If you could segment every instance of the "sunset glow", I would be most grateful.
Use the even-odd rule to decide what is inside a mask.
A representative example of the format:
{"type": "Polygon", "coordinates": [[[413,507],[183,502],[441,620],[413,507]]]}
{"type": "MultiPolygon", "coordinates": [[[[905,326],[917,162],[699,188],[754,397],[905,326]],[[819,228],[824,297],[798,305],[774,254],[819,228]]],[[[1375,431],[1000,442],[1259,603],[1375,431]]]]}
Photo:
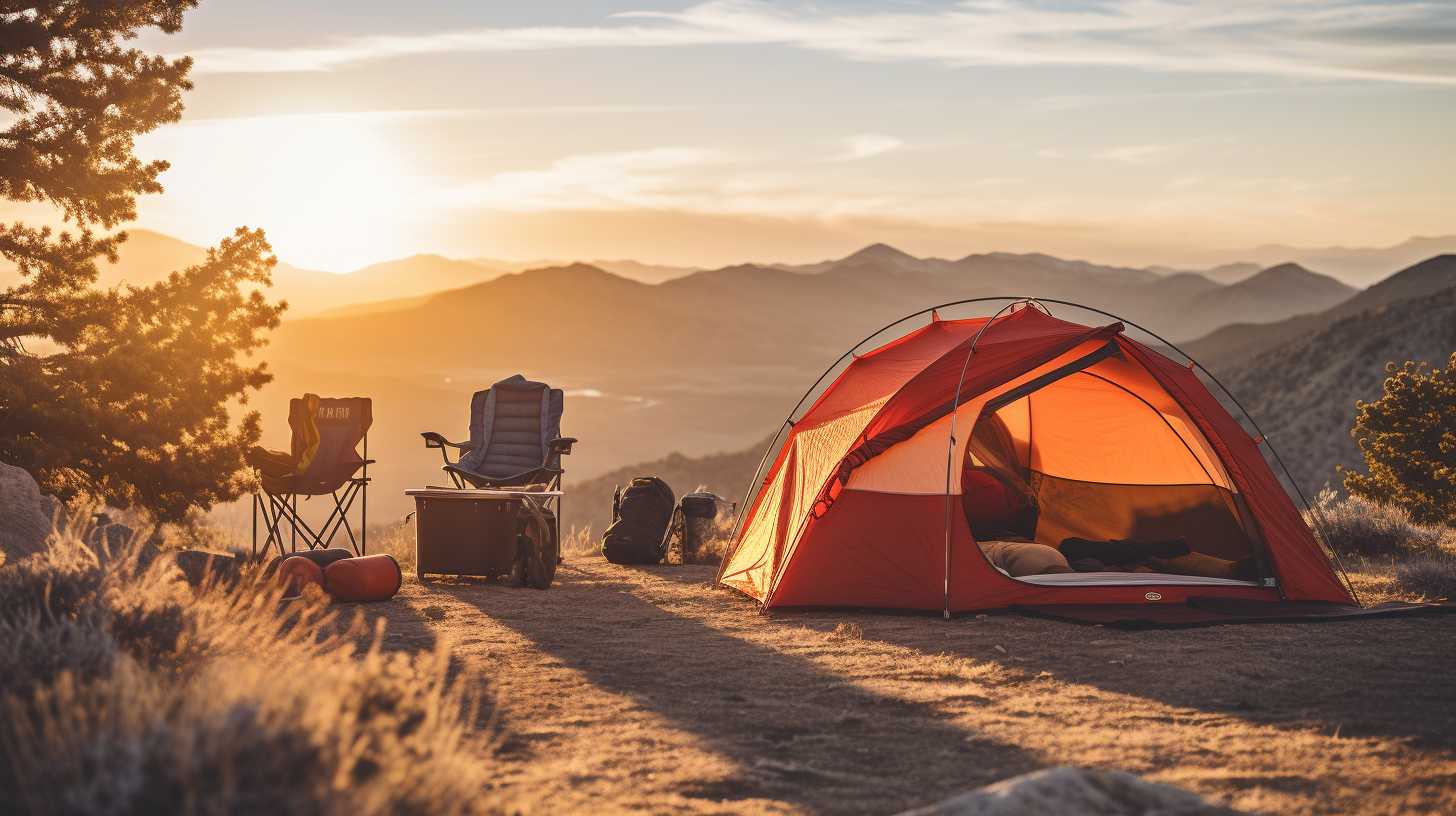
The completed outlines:
{"type": "Polygon", "coordinates": [[[721,0],[706,3],[424,4],[407,20],[366,2],[344,21],[320,4],[203,5],[175,38],[151,34],[147,44],[197,59],[185,120],[145,137],[141,152],[170,158],[166,196],[143,199],[139,225],[206,245],[240,223],[264,227],[282,259],[336,272],[416,252],[509,258],[630,257],[656,262],[705,265],[751,260],[814,260],[882,239],[921,254],[1035,250],[1127,263],[1195,263],[1203,252],[1265,243],[1379,245],[1453,231],[1456,64],[1440,34],[1440,6],[1415,3],[1106,2],[1052,6],[1031,3],[789,4],[721,0]]]}

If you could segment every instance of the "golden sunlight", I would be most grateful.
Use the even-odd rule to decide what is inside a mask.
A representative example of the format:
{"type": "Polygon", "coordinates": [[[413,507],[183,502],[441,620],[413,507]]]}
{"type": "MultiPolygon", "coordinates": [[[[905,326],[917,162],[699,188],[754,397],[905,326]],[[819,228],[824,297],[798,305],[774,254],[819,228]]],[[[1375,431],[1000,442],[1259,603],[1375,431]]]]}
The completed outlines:
{"type": "Polygon", "coordinates": [[[298,266],[343,273],[379,259],[408,254],[420,241],[413,229],[420,224],[426,185],[411,173],[411,148],[387,126],[389,116],[321,114],[198,120],[148,135],[139,152],[167,157],[173,166],[162,178],[174,206],[156,208],[153,220],[165,231],[206,243],[241,221],[267,225],[269,238],[279,256],[298,266]],[[181,202],[218,201],[216,208],[188,207],[181,202]],[[226,198],[208,197],[207,190],[228,190],[226,198]]]}

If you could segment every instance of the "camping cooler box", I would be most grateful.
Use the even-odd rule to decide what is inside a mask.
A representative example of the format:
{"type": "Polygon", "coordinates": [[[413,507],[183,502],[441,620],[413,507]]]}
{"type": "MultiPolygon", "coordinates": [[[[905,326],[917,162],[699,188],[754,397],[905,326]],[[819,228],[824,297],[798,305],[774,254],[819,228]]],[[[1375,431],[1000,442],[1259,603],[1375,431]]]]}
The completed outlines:
{"type": "Polygon", "coordinates": [[[530,492],[505,490],[428,488],[404,491],[416,502],[416,576],[422,579],[426,574],[444,574],[498,577],[510,574],[517,554],[517,527],[521,501],[533,501],[540,504],[561,496],[561,491],[530,492]]]}

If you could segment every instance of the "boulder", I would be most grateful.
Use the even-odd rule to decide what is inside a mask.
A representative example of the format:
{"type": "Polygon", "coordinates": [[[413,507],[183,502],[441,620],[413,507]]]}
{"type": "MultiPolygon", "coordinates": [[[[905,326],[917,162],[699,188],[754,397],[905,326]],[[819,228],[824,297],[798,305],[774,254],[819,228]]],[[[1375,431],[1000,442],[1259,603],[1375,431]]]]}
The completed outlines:
{"type": "Polygon", "coordinates": [[[128,525],[114,521],[105,513],[96,513],[94,524],[87,535],[87,542],[94,548],[101,548],[113,553],[122,552],[136,537],[135,531],[128,525]]]}
{"type": "Polygon", "coordinates": [[[28,472],[20,468],[0,463],[0,553],[6,561],[14,561],[41,550],[52,531],[51,519],[42,501],[42,495],[35,481],[28,472]]]}
{"type": "Polygon", "coordinates": [[[905,812],[900,816],[1042,816],[1046,814],[1079,814],[1087,816],[1236,816],[1240,812],[1210,802],[1191,792],[1172,786],[1146,781],[1132,774],[1116,771],[1077,768],[1062,766],[1018,776],[924,807],[905,812]]]}
{"type": "Polygon", "coordinates": [[[67,508],[61,500],[51,494],[41,494],[41,511],[52,523],[55,528],[59,530],[63,529],[67,522],[66,515],[67,508]]]}
{"type": "Polygon", "coordinates": [[[217,581],[228,582],[236,580],[241,571],[241,559],[230,553],[201,550],[176,550],[164,552],[163,556],[172,560],[192,586],[200,586],[210,578],[217,581]]]}

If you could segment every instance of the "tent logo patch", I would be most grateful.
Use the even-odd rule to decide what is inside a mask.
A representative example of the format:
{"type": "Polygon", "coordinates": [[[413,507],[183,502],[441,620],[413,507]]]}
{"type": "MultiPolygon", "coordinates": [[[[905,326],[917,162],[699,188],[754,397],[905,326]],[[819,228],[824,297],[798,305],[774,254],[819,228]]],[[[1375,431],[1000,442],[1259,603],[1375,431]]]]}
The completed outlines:
{"type": "Polygon", "coordinates": [[[1161,593],[1155,592],[1146,592],[1145,595],[1145,599],[1149,601],[1157,601],[1162,600],[1163,597],[1161,593]]]}

